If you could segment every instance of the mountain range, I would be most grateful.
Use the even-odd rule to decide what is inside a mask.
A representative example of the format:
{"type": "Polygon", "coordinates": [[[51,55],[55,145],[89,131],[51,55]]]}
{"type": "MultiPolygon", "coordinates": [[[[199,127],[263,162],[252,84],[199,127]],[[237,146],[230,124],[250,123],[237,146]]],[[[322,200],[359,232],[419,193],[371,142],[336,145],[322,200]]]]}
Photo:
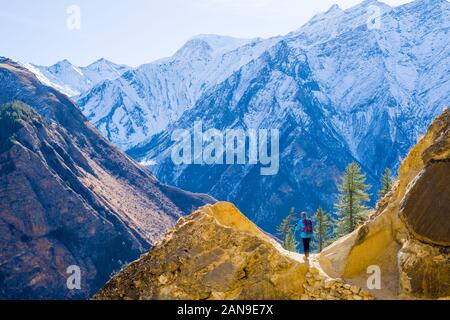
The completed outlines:
{"type": "Polygon", "coordinates": [[[172,56],[125,72],[119,78],[102,81],[76,98],[85,115],[105,137],[141,163],[150,165],[155,175],[162,181],[191,191],[207,193],[218,199],[233,202],[260,226],[271,232],[292,207],[312,211],[320,206],[332,211],[340,175],[349,162],[356,161],[362,165],[375,194],[385,168],[396,170],[409,149],[448,103],[450,88],[448,73],[450,69],[449,23],[450,8],[447,0],[417,0],[395,8],[374,0],[367,0],[345,11],[337,6],[315,16],[305,25],[289,34],[268,39],[239,39],[214,35],[201,35],[190,40],[172,56]],[[228,166],[224,165],[208,166],[188,165],[176,166],[171,159],[172,133],[178,129],[191,129],[197,120],[202,120],[205,129],[280,129],[281,164],[279,174],[272,177],[259,176],[259,165],[228,166]]]}
{"type": "Polygon", "coordinates": [[[6,58],[0,58],[0,299],[87,299],[107,281],[112,274],[150,248],[184,215],[196,208],[215,201],[206,195],[197,195],[162,184],[149,172],[120,151],[98,133],[69,98],[60,92],[41,83],[38,78],[20,64],[6,58]],[[70,266],[77,266],[80,271],[80,290],[70,290],[66,283],[70,266]]]}
{"type": "Polygon", "coordinates": [[[0,299],[89,299],[101,288],[98,299],[212,299],[259,298],[310,299],[435,298],[448,297],[448,181],[449,135],[450,5],[446,0],[417,0],[395,8],[374,0],[367,0],[345,11],[336,5],[312,18],[307,24],[289,34],[268,39],[238,39],[214,34],[194,37],[172,56],[134,68],[101,59],[84,68],[64,60],[50,67],[12,61],[0,56],[0,299]],[[332,213],[342,172],[353,161],[360,164],[372,187],[373,205],[384,168],[398,172],[398,182],[379,202],[366,223],[352,233],[340,239],[306,264],[302,256],[284,251],[271,235],[292,207],[312,212],[320,207],[332,213]],[[261,175],[262,164],[250,163],[237,165],[177,164],[172,160],[173,135],[181,129],[191,133],[199,122],[204,130],[213,129],[226,134],[230,129],[279,131],[280,165],[276,175],[261,175]],[[383,290],[369,293],[360,290],[367,285],[367,266],[377,265],[383,272],[383,290]],[[74,291],[68,284],[69,275],[78,268],[80,287],[74,291]],[[416,146],[411,149],[442,109],[446,109],[416,146]],[[150,249],[154,249],[127,267],[123,267],[150,249]]]}
{"type": "Polygon", "coordinates": [[[75,97],[91,89],[100,82],[107,80],[113,80],[118,78],[132,68],[124,65],[119,65],[102,58],[85,67],[75,66],[66,59],[48,67],[27,63],[22,65],[27,68],[35,74],[41,82],[56,89],[70,97],[75,97]]]}

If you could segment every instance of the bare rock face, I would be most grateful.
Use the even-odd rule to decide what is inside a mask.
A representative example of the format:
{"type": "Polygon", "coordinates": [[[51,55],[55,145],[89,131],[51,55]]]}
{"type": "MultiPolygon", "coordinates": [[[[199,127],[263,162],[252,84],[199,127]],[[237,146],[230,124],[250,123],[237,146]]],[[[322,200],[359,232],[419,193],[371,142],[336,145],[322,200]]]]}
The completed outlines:
{"type": "Polygon", "coordinates": [[[411,151],[399,170],[399,179],[393,191],[380,201],[369,222],[348,236],[338,241],[322,252],[319,260],[325,271],[331,275],[343,278],[363,286],[368,277],[367,270],[369,266],[378,266],[381,270],[382,289],[370,291],[378,298],[416,297],[421,298],[444,298],[450,296],[450,171],[450,109],[446,109],[442,115],[435,120],[425,136],[411,151]]]}
{"type": "Polygon", "coordinates": [[[409,191],[406,195],[401,205],[401,209],[400,213],[412,233],[414,233],[415,237],[426,243],[450,247],[450,163],[448,158],[441,160],[432,160],[426,165],[426,169],[422,170],[414,181],[409,187],[409,191]],[[441,194],[436,196],[429,196],[434,194],[441,194]]]}
{"type": "Polygon", "coordinates": [[[154,177],[115,148],[90,125],[72,101],[58,92],[41,84],[30,72],[9,60],[0,58],[0,299],[83,299],[91,297],[106,281],[126,263],[134,260],[147,250],[171,228],[179,218],[188,213],[194,208],[214,201],[208,197],[192,194],[160,184],[154,177]],[[81,289],[70,290],[67,285],[69,266],[79,266],[81,273],[81,289]],[[23,102],[10,102],[19,98],[23,102]]]}
{"type": "Polygon", "coordinates": [[[175,228],[150,253],[143,256],[137,261],[128,266],[111,280],[94,298],[102,300],[109,299],[142,300],[165,299],[228,299],[347,299],[356,300],[371,299],[368,293],[364,292],[358,287],[345,284],[342,280],[329,278],[321,270],[306,264],[297,256],[282,249],[279,244],[262,232],[230,203],[219,203],[201,208],[191,216],[181,219],[175,228]]]}

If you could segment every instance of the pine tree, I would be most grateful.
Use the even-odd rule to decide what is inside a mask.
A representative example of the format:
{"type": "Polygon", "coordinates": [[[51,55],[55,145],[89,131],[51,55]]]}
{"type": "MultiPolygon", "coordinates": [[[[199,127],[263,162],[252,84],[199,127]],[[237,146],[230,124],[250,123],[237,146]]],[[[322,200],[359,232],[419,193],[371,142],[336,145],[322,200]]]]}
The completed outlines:
{"type": "Polygon", "coordinates": [[[339,193],[339,202],[335,206],[338,218],[337,223],[336,234],[339,236],[343,236],[352,232],[367,219],[367,214],[368,208],[366,204],[370,199],[368,193],[365,192],[370,189],[370,186],[365,184],[366,180],[365,174],[361,172],[361,168],[357,163],[353,162],[346,168],[344,173],[341,178],[341,183],[338,187],[339,193]]]}
{"type": "Polygon", "coordinates": [[[333,238],[333,223],[332,219],[329,214],[320,208],[319,208],[314,215],[314,219],[316,224],[315,231],[315,241],[319,254],[327,246],[332,242],[333,238]]]}
{"type": "Polygon", "coordinates": [[[297,252],[297,242],[295,238],[293,229],[291,226],[288,231],[285,238],[284,243],[284,248],[289,251],[293,252],[297,252]]]}
{"type": "Polygon", "coordinates": [[[277,228],[277,235],[278,235],[284,239],[291,225],[294,218],[295,208],[291,208],[290,214],[285,218],[283,220],[279,226],[277,228]]]}
{"type": "Polygon", "coordinates": [[[287,250],[295,252],[297,247],[297,243],[295,238],[294,231],[296,221],[295,216],[295,208],[292,208],[290,213],[282,222],[278,227],[277,229],[277,233],[281,238],[283,241],[283,247],[287,250]]]}
{"type": "Polygon", "coordinates": [[[381,181],[381,189],[379,192],[380,197],[382,198],[392,190],[393,181],[391,177],[391,173],[389,169],[388,168],[386,169],[381,181]]]}

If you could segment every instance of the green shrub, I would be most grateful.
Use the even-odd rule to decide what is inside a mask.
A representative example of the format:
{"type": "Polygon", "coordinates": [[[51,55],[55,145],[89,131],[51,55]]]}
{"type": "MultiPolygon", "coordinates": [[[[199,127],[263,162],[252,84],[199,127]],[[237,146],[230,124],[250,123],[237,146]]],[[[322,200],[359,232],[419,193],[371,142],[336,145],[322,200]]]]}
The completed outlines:
{"type": "Polygon", "coordinates": [[[7,103],[0,106],[0,152],[7,151],[12,145],[18,131],[25,126],[27,122],[33,121],[37,121],[38,119],[37,115],[33,112],[31,108],[22,102],[15,101],[13,102],[7,103]]]}

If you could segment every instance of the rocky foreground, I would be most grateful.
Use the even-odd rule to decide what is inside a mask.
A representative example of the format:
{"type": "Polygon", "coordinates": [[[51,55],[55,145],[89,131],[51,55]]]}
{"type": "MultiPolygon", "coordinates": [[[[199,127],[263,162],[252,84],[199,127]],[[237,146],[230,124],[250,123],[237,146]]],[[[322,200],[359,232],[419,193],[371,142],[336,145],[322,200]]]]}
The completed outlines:
{"type": "Polygon", "coordinates": [[[224,202],[202,208],[189,217],[181,220],[178,224],[153,251],[132,264],[114,278],[96,295],[94,299],[192,299],[196,300],[213,299],[356,299],[370,299],[369,294],[355,286],[351,286],[338,279],[331,279],[318,269],[303,262],[300,256],[285,251],[272,239],[260,230],[231,204],[224,202]]]}
{"type": "Polygon", "coordinates": [[[202,208],[189,217],[181,219],[173,230],[149,253],[127,267],[116,275],[93,299],[325,299],[347,299],[354,300],[416,298],[444,298],[450,296],[449,273],[450,268],[449,237],[450,191],[448,181],[450,174],[450,109],[434,122],[427,134],[411,152],[403,163],[399,173],[399,180],[393,191],[382,200],[368,222],[353,233],[337,241],[309,264],[304,262],[302,256],[287,252],[274,240],[260,230],[230,203],[220,203],[202,208]],[[377,266],[381,272],[381,287],[366,292],[369,267],[377,266]]]}

